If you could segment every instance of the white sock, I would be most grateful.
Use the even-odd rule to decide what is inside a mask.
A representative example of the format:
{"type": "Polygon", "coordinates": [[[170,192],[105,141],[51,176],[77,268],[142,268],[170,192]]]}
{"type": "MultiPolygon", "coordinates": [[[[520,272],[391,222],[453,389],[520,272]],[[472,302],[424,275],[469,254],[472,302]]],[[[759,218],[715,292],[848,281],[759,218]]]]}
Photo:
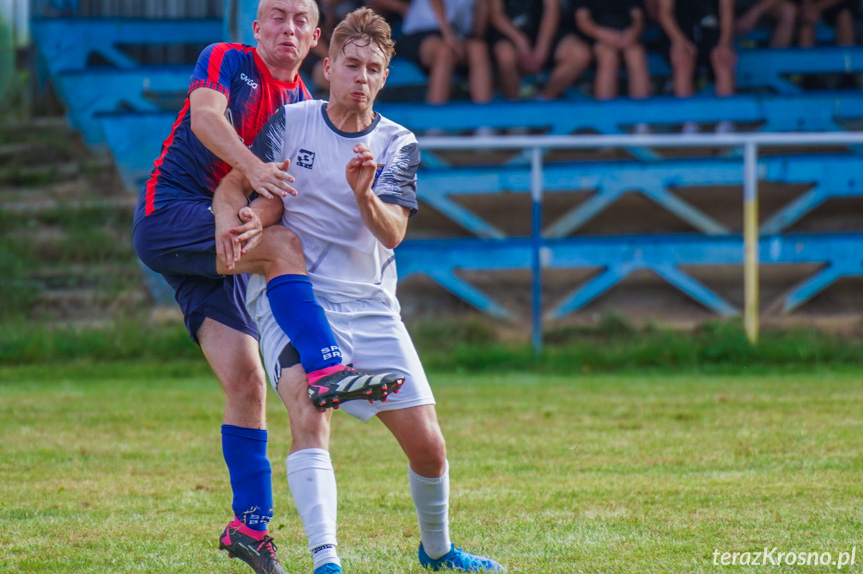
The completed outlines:
{"type": "Polygon", "coordinates": [[[306,533],[315,568],[327,563],[341,564],[336,552],[337,494],[336,481],[331,459],[328,450],[314,448],[301,450],[289,455],[286,460],[288,484],[306,533]]]}
{"type": "Polygon", "coordinates": [[[449,487],[448,462],[443,474],[436,478],[428,478],[418,475],[409,466],[409,479],[411,496],[415,505],[419,523],[422,545],[428,556],[432,558],[438,558],[449,552],[451,547],[448,525],[449,487]]]}

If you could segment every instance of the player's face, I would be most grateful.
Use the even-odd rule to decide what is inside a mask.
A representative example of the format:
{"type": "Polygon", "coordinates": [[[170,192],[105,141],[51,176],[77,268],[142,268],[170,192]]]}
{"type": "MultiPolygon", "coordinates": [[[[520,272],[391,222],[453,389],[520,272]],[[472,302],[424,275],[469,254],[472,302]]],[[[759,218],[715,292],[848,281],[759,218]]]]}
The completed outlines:
{"type": "Polygon", "coordinates": [[[360,40],[358,44],[352,41],[348,41],[341,52],[336,55],[334,60],[326,59],[324,63],[324,75],[330,82],[330,102],[354,111],[370,110],[378,93],[383,86],[389,73],[383,53],[377,45],[360,40]]]}
{"type": "Polygon", "coordinates": [[[258,42],[258,51],[268,65],[291,68],[298,65],[307,55],[310,49],[316,45],[320,35],[320,30],[314,21],[314,13],[311,3],[315,0],[263,0],[260,6],[259,16],[253,25],[254,37],[258,42]]]}

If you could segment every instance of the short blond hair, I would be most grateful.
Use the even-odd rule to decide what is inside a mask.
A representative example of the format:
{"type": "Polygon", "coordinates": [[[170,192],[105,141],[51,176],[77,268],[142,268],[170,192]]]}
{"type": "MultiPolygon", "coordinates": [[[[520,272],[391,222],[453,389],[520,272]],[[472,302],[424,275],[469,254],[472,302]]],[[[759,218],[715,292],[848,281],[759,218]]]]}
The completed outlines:
{"type": "MultiPolygon", "coordinates": [[[[312,23],[314,27],[318,26],[320,19],[320,12],[316,0],[303,0],[308,4],[310,8],[309,12],[311,16],[312,23]]],[[[257,20],[262,20],[264,11],[268,4],[272,2],[272,0],[260,0],[257,11],[257,20]]]]}
{"type": "Polygon", "coordinates": [[[328,55],[331,60],[335,60],[338,54],[343,53],[347,44],[364,45],[375,44],[382,51],[387,67],[395,52],[395,43],[392,38],[392,31],[386,20],[367,7],[361,7],[348,14],[337,26],[333,32],[329,47],[328,55]]]}

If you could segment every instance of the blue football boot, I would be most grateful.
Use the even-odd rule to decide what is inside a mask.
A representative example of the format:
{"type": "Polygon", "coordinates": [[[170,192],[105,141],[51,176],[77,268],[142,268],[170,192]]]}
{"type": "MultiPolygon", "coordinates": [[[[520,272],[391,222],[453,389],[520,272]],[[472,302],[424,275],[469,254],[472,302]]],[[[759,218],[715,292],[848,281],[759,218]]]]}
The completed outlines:
{"type": "Polygon", "coordinates": [[[430,568],[435,571],[444,570],[450,570],[466,572],[505,572],[506,570],[502,565],[491,559],[468,553],[460,548],[457,548],[452,544],[449,552],[439,558],[435,559],[430,558],[426,553],[421,543],[418,554],[420,563],[426,568],[430,568]]]}
{"type": "Polygon", "coordinates": [[[315,569],[313,574],[343,574],[342,568],[338,565],[333,563],[327,563],[315,569]]]}

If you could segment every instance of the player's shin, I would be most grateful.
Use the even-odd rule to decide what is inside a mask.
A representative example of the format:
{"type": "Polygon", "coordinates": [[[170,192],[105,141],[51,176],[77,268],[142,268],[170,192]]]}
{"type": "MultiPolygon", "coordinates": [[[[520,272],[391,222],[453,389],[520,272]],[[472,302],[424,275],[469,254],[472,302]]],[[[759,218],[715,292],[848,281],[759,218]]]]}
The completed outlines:
{"type": "Polygon", "coordinates": [[[316,447],[295,452],[288,456],[286,460],[287,476],[289,487],[305,531],[316,569],[327,563],[341,564],[336,552],[337,490],[336,481],[331,459],[328,451],[316,447]]]}
{"type": "Polygon", "coordinates": [[[233,494],[232,508],[236,517],[249,529],[260,532],[266,532],[268,523],[273,516],[273,504],[271,474],[271,467],[266,453],[267,447],[267,431],[227,425],[222,425],[222,438],[223,454],[228,467],[233,494]]]}
{"type": "Polygon", "coordinates": [[[429,556],[436,557],[442,556],[450,550],[451,544],[449,533],[448,515],[449,501],[449,478],[448,465],[440,477],[427,478],[419,475],[409,468],[409,480],[411,496],[415,505],[419,523],[422,544],[429,556]]]}
{"type": "Polygon", "coordinates": [[[267,293],[273,316],[299,354],[301,363],[305,371],[310,374],[326,368],[341,364],[341,353],[324,311],[316,301],[310,280],[306,275],[283,275],[271,279],[267,285],[267,293]]]}

